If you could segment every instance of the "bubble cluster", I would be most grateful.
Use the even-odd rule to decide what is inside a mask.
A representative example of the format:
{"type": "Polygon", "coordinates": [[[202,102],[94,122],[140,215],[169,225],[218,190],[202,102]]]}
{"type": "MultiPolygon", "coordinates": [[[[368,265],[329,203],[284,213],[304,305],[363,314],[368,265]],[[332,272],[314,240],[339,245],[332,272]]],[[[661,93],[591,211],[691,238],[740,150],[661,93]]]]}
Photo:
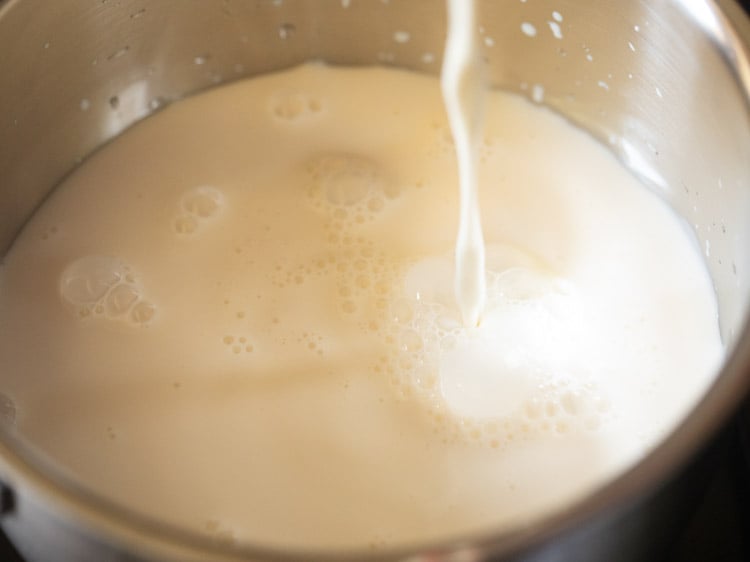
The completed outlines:
{"type": "MultiPolygon", "coordinates": [[[[432,277],[437,283],[431,288],[428,277],[438,271],[439,264],[434,262],[425,267],[419,263],[405,275],[405,292],[390,300],[387,310],[382,335],[391,352],[383,358],[381,368],[399,398],[404,399],[417,399],[430,411],[443,410],[445,405],[441,392],[439,376],[439,365],[444,352],[453,349],[465,334],[458,317],[458,311],[454,304],[445,304],[452,296],[452,292],[444,290],[450,285],[450,274],[444,284],[445,277],[432,277]],[[423,292],[418,281],[424,281],[423,285],[435,290],[423,292]]],[[[450,260],[444,261],[450,269],[450,260]]]]}
{"type": "Polygon", "coordinates": [[[249,341],[248,337],[243,335],[237,336],[228,334],[222,338],[222,342],[226,348],[230,350],[233,354],[238,355],[244,353],[252,353],[255,349],[253,344],[249,341]]]}
{"type": "Polygon", "coordinates": [[[561,433],[573,430],[581,430],[592,431],[598,430],[608,418],[611,412],[611,403],[601,392],[595,383],[591,382],[585,383],[571,379],[561,379],[540,385],[537,394],[523,403],[523,413],[525,420],[531,428],[539,432],[543,431],[561,433]]]}
{"type": "Polygon", "coordinates": [[[291,265],[283,263],[278,263],[273,270],[271,274],[271,278],[273,286],[279,289],[302,286],[309,278],[316,278],[325,276],[330,274],[330,268],[336,263],[337,258],[332,254],[314,258],[311,262],[297,263],[291,265]]]}
{"type": "Polygon", "coordinates": [[[81,320],[96,318],[123,321],[130,324],[142,326],[150,323],[156,315],[156,306],[144,298],[142,288],[130,266],[119,258],[107,256],[93,255],[80,258],[70,263],[64,270],[60,278],[59,291],[62,301],[81,320]]]}
{"type": "Polygon", "coordinates": [[[313,206],[328,214],[330,218],[339,222],[342,228],[348,227],[374,220],[386,207],[388,203],[400,195],[401,187],[389,178],[379,165],[367,157],[355,154],[335,153],[317,156],[308,162],[307,168],[310,178],[307,190],[307,195],[313,206]]]}
{"type": "Polygon", "coordinates": [[[296,339],[297,344],[301,346],[309,352],[321,356],[325,355],[324,344],[324,337],[313,332],[303,331],[296,339]]]}
{"type": "Polygon", "coordinates": [[[173,223],[173,227],[176,233],[180,235],[190,235],[196,233],[203,223],[216,217],[220,210],[224,202],[224,197],[222,192],[214,187],[206,186],[199,186],[186,191],[181,198],[179,206],[180,210],[173,223]]]}
{"type": "Polygon", "coordinates": [[[303,92],[293,91],[291,92],[280,92],[272,96],[270,104],[271,112],[274,117],[280,120],[288,122],[293,122],[305,120],[323,112],[323,102],[316,96],[303,92]]]}
{"type": "Polygon", "coordinates": [[[366,240],[356,240],[351,250],[344,251],[344,257],[336,264],[337,278],[337,291],[342,312],[359,320],[360,326],[368,331],[377,331],[377,317],[385,311],[392,294],[392,284],[391,279],[394,273],[393,265],[386,262],[384,253],[380,250],[376,251],[366,240]]]}
{"type": "Polygon", "coordinates": [[[303,193],[314,210],[322,215],[322,250],[299,261],[286,258],[280,259],[270,272],[271,284],[278,289],[290,289],[302,286],[310,278],[325,279],[328,286],[334,287],[340,313],[369,332],[375,331],[379,323],[372,317],[375,311],[384,311],[389,294],[394,267],[388,264],[384,253],[361,229],[382,216],[400,193],[400,187],[385,174],[379,165],[370,159],[355,154],[335,153],[316,156],[307,161],[303,168],[309,180],[303,184],[303,193]]]}
{"type": "Polygon", "coordinates": [[[273,285],[280,289],[302,286],[309,278],[326,279],[326,284],[334,288],[338,311],[347,318],[358,323],[362,328],[371,332],[376,330],[379,323],[372,317],[385,310],[391,289],[394,267],[386,262],[385,255],[381,250],[376,250],[372,242],[363,237],[339,231],[337,227],[326,226],[328,251],[325,255],[314,258],[311,262],[284,267],[280,264],[276,266],[272,279],[273,285]]]}

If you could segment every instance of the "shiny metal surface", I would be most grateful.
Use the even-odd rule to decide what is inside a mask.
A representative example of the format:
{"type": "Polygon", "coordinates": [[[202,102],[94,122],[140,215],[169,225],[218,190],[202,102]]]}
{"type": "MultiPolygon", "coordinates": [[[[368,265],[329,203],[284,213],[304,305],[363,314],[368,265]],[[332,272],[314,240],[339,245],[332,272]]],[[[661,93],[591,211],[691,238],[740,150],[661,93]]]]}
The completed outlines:
{"type": "MultiPolygon", "coordinates": [[[[747,58],[750,27],[732,0],[713,2],[698,0],[560,0],[554,3],[484,0],[479,7],[483,48],[493,84],[549,106],[589,130],[683,216],[711,270],[720,305],[720,324],[731,355],[719,380],[698,409],[656,452],[623,477],[570,510],[516,532],[469,537],[461,541],[382,555],[386,559],[474,561],[492,555],[522,560],[639,560],[657,548],[642,539],[652,517],[667,517],[682,505],[674,492],[688,477],[674,478],[726,420],[750,386],[750,335],[746,329],[750,288],[750,69],[747,58]],[[534,25],[534,38],[522,31],[522,23],[534,25]]],[[[443,0],[55,0],[6,0],[0,3],[0,226],[0,246],[5,252],[21,227],[54,186],[90,152],[138,120],[174,100],[221,83],[319,58],[334,64],[386,64],[436,74],[439,70],[445,28],[443,0]],[[393,41],[395,31],[409,31],[412,40],[404,44],[393,41]]],[[[0,435],[0,477],[14,489],[17,509],[2,519],[5,528],[31,560],[104,560],[168,559],[181,560],[299,559],[300,553],[268,553],[249,545],[224,546],[148,520],[147,516],[125,513],[88,493],[11,435],[0,435]]],[[[316,557],[320,560],[336,560],[330,553],[316,557]]],[[[360,552],[342,558],[365,559],[360,552]]]]}

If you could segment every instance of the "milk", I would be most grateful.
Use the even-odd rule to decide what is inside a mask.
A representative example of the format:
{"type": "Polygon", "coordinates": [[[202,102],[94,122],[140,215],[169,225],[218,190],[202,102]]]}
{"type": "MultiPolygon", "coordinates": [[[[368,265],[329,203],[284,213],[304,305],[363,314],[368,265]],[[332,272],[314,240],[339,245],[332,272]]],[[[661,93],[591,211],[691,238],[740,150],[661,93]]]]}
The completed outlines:
{"type": "Polygon", "coordinates": [[[460,206],[459,223],[455,254],[456,267],[455,284],[456,299],[465,325],[469,327],[477,326],[486,300],[485,271],[485,252],[477,190],[477,171],[478,145],[482,124],[484,84],[476,42],[475,29],[475,2],[462,0],[447,0],[449,26],[441,77],[441,87],[455,147],[459,180],[460,206]]]}
{"type": "Polygon", "coordinates": [[[39,208],[6,257],[0,281],[0,352],[5,364],[2,386],[4,422],[87,487],[132,509],[220,540],[284,548],[382,548],[520,525],[568,505],[634,464],[680,420],[711,381],[722,356],[713,288],[693,241],[668,206],[636,182],[603,147],[553,113],[505,93],[487,92],[477,180],[486,248],[486,295],[479,326],[466,325],[455,300],[454,257],[459,205],[456,157],[437,79],[397,70],[307,65],[210,91],[174,104],[136,126],[93,155],[39,208]]]}

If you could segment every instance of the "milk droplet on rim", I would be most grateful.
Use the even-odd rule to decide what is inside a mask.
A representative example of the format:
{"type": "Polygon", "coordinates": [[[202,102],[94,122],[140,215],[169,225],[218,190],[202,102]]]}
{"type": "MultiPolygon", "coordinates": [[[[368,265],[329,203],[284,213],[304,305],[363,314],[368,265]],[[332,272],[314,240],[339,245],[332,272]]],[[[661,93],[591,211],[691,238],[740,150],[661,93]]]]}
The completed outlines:
{"type": "Polygon", "coordinates": [[[534,25],[529,22],[523,22],[521,25],[521,31],[526,35],[529,37],[535,37],[537,33],[536,27],[534,25]]]}

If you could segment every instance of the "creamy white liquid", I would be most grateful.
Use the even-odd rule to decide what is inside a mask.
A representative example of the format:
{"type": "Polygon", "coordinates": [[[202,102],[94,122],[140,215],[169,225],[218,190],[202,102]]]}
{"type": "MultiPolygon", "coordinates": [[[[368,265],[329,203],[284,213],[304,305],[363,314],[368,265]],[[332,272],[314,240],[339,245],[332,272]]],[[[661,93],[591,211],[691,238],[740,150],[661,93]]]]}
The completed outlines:
{"type": "Polygon", "coordinates": [[[485,270],[485,251],[477,190],[477,168],[483,109],[484,86],[475,36],[475,2],[464,0],[447,0],[449,26],[441,77],[442,92],[456,150],[460,192],[460,212],[455,254],[456,267],[455,280],[456,299],[465,325],[469,327],[477,327],[486,299],[485,270]]]}
{"type": "Polygon", "coordinates": [[[487,93],[484,132],[479,143],[479,186],[486,243],[487,295],[480,327],[466,329],[455,304],[453,254],[457,224],[456,159],[437,79],[395,70],[306,66],[221,88],[171,105],[107,145],[70,176],[36,214],[6,257],[0,281],[0,353],[4,365],[0,388],[5,422],[93,490],[137,510],[227,540],[297,548],[378,548],[516,525],[567,505],[636,462],[682,417],[711,380],[722,354],[711,282],[690,237],[668,207],[629,176],[604,148],[551,112],[500,92],[487,93]]]}

